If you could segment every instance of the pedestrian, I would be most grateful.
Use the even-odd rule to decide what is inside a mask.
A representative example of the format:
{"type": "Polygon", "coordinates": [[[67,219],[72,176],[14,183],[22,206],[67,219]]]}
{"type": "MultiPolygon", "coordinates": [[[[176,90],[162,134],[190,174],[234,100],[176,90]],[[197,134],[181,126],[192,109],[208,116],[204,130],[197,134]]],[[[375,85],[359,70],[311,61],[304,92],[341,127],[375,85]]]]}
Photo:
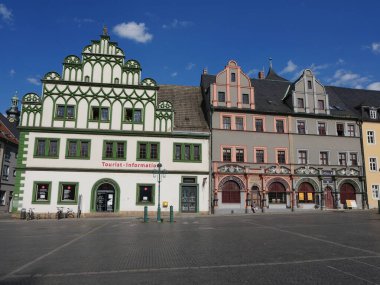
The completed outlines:
{"type": "Polygon", "coordinates": [[[252,213],[255,213],[255,204],[253,200],[251,203],[251,207],[252,213]]]}

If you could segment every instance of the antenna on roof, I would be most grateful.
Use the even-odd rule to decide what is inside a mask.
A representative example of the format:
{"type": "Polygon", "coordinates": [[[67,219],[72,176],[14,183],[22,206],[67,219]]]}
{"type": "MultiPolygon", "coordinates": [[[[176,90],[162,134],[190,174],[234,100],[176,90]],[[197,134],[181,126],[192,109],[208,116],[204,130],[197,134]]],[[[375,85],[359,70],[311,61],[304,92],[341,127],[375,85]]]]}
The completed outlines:
{"type": "Polygon", "coordinates": [[[269,57],[269,66],[271,70],[272,68],[272,59],[273,58],[269,57]]]}

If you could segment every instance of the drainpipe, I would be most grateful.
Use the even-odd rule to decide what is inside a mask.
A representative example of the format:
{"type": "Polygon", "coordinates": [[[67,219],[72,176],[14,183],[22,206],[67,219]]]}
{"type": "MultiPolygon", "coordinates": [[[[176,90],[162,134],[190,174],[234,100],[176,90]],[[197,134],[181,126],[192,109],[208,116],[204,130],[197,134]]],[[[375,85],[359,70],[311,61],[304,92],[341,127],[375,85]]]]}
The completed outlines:
{"type": "Polygon", "coordinates": [[[212,123],[213,109],[211,105],[210,106],[210,117],[209,121],[210,123],[209,130],[210,128],[209,142],[209,160],[210,158],[209,165],[209,201],[210,209],[209,214],[214,214],[214,207],[213,194],[214,184],[215,182],[213,178],[212,171],[213,171],[212,166],[213,161],[212,152],[213,148],[212,147],[212,123]]]}
{"type": "MultiPolygon", "coordinates": [[[[367,188],[367,184],[365,175],[366,171],[366,164],[364,152],[363,138],[362,129],[362,123],[363,122],[359,121],[357,122],[356,122],[359,127],[360,144],[361,148],[361,153],[362,155],[361,159],[362,163],[362,171],[360,174],[362,178],[362,187],[364,187],[362,190],[362,207],[364,210],[365,204],[368,210],[369,209],[367,188]]],[[[379,206],[380,206],[380,202],[379,201],[379,206]]],[[[379,207],[379,212],[380,210],[380,208],[379,207]]]]}

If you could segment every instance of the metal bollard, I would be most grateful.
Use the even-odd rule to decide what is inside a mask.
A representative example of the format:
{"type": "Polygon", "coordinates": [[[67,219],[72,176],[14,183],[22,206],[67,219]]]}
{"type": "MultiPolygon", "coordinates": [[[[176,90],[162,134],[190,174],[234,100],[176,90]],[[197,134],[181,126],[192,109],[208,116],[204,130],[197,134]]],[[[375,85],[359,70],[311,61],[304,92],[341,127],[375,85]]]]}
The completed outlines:
{"type": "Polygon", "coordinates": [[[173,223],[174,221],[174,215],[173,206],[170,206],[170,223],[173,223]]]}
{"type": "Polygon", "coordinates": [[[148,207],[146,206],[144,206],[144,223],[147,223],[148,221],[148,207]]]}

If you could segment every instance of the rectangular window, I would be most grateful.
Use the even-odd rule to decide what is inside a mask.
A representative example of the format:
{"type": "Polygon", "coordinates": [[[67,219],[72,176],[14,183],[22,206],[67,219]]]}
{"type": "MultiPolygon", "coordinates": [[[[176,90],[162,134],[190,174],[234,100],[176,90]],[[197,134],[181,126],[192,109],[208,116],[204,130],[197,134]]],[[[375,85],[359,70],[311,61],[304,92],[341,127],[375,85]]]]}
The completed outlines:
{"type": "Polygon", "coordinates": [[[373,158],[369,158],[369,162],[370,166],[369,169],[370,167],[370,171],[377,171],[377,159],[372,157],[373,158]]]}
{"type": "Polygon", "coordinates": [[[3,179],[8,180],[9,174],[9,166],[7,165],[3,165],[2,173],[2,177],[3,179]]]}
{"type": "Polygon", "coordinates": [[[339,153],[339,165],[346,166],[347,164],[347,157],[346,153],[339,153]]]}
{"type": "Polygon", "coordinates": [[[4,154],[4,160],[9,162],[11,157],[11,153],[9,149],[5,149],[4,154]]]}
{"type": "Polygon", "coordinates": [[[109,109],[105,107],[92,107],[91,110],[91,118],[89,118],[93,121],[109,121],[109,113],[108,115],[109,109]]]}
{"type": "Polygon", "coordinates": [[[340,123],[338,123],[337,126],[337,135],[340,136],[344,136],[344,124],[340,123]]]}
{"type": "Polygon", "coordinates": [[[231,73],[231,82],[236,82],[236,74],[235,73],[231,73]]]}
{"type": "Polygon", "coordinates": [[[374,144],[375,142],[375,135],[374,131],[367,131],[367,140],[368,144],[374,144]]]}
{"type": "Polygon", "coordinates": [[[126,142],[122,141],[104,141],[103,148],[103,159],[110,160],[124,160],[126,157],[126,142]]]}
{"type": "Polygon", "coordinates": [[[257,149],[256,152],[256,163],[265,163],[265,155],[264,150],[260,149],[257,149]]]}
{"type": "Polygon", "coordinates": [[[59,185],[59,199],[58,203],[75,204],[77,203],[78,185],[78,183],[72,182],[60,182],[59,185]]]}
{"type": "Polygon", "coordinates": [[[191,145],[187,144],[185,144],[184,147],[184,158],[186,161],[190,160],[191,145]]]}
{"type": "Polygon", "coordinates": [[[281,164],[285,164],[286,162],[286,152],[282,150],[278,150],[280,151],[277,151],[277,163],[281,164]]]}
{"type": "Polygon", "coordinates": [[[244,162],[244,149],[236,149],[236,162],[244,162]]]}
{"type": "Polygon", "coordinates": [[[182,158],[182,144],[175,144],[175,149],[174,160],[181,160],[182,158]]]}
{"type": "Polygon", "coordinates": [[[377,110],[370,110],[370,118],[373,119],[377,119],[377,110]]]}
{"type": "Polygon", "coordinates": [[[34,182],[33,193],[32,203],[50,203],[51,183],[52,182],[34,182]]]}
{"type": "Polygon", "coordinates": [[[56,112],[56,118],[59,119],[74,119],[75,117],[75,106],[71,105],[57,105],[56,112]]]}
{"type": "Polygon", "coordinates": [[[297,107],[300,108],[304,108],[304,99],[302,98],[297,98],[297,107]]]}
{"type": "Polygon", "coordinates": [[[218,92],[218,102],[225,102],[225,92],[218,92]]]}
{"type": "Polygon", "coordinates": [[[298,134],[304,134],[306,133],[305,126],[305,121],[297,121],[297,126],[298,134]]]}
{"type": "Polygon", "coordinates": [[[318,100],[318,109],[320,110],[324,110],[325,108],[324,104],[324,100],[318,100]]]}
{"type": "Polygon", "coordinates": [[[231,129],[231,117],[223,117],[223,129],[231,129]]]}
{"type": "Polygon", "coordinates": [[[350,165],[353,166],[357,166],[358,164],[358,158],[357,153],[350,153],[350,165]]]}
{"type": "Polygon", "coordinates": [[[236,117],[235,120],[236,126],[236,130],[244,130],[244,118],[240,117],[236,117]]]}
{"type": "Polygon", "coordinates": [[[138,142],[137,149],[137,160],[149,160],[158,161],[160,156],[159,155],[159,143],[157,142],[138,142]]]}
{"type": "Polygon", "coordinates": [[[69,139],[67,144],[67,148],[66,157],[69,158],[85,159],[89,159],[90,157],[90,141],[88,140],[77,140],[69,139]]]}
{"type": "Polygon", "coordinates": [[[328,152],[320,152],[320,164],[323,165],[327,165],[329,164],[328,157],[328,152]]]}
{"type": "Polygon", "coordinates": [[[223,148],[223,161],[230,162],[231,160],[231,149],[229,148],[223,148]]]}
{"type": "Polygon", "coordinates": [[[372,185],[372,198],[376,200],[379,200],[380,199],[379,190],[379,185],[372,185]]]}
{"type": "Polygon", "coordinates": [[[125,108],[124,111],[124,122],[131,123],[142,123],[142,110],[140,109],[125,108]]]}
{"type": "Polygon", "coordinates": [[[137,184],[137,193],[136,197],[137,199],[136,204],[139,205],[154,205],[155,203],[155,185],[153,184],[137,184]]]}
{"type": "Polygon", "coordinates": [[[298,151],[298,163],[301,164],[306,164],[308,163],[307,152],[306,150],[302,150],[298,151]]]}
{"type": "Polygon", "coordinates": [[[3,206],[5,205],[6,192],[4,191],[0,191],[0,205],[3,206]]]}
{"type": "Polygon", "coordinates": [[[319,135],[326,135],[326,124],[323,122],[318,122],[318,131],[319,135]]]}
{"type": "Polygon", "coordinates": [[[307,81],[308,89],[312,89],[312,82],[313,81],[309,80],[307,81]]]}
{"type": "Polygon", "coordinates": [[[242,103],[245,104],[249,104],[249,94],[242,94],[242,103]]]}
{"type": "Polygon", "coordinates": [[[352,124],[348,124],[347,127],[348,136],[353,137],[355,137],[355,126],[352,124]]]}
{"type": "Polygon", "coordinates": [[[59,139],[45,138],[38,138],[36,139],[35,152],[34,156],[37,157],[54,158],[58,158],[59,154],[59,139]]]}
{"type": "Polygon", "coordinates": [[[284,133],[284,120],[276,120],[276,129],[277,133],[284,133]]]}
{"type": "Polygon", "coordinates": [[[263,132],[263,119],[255,119],[255,131],[258,132],[263,132]]]}

